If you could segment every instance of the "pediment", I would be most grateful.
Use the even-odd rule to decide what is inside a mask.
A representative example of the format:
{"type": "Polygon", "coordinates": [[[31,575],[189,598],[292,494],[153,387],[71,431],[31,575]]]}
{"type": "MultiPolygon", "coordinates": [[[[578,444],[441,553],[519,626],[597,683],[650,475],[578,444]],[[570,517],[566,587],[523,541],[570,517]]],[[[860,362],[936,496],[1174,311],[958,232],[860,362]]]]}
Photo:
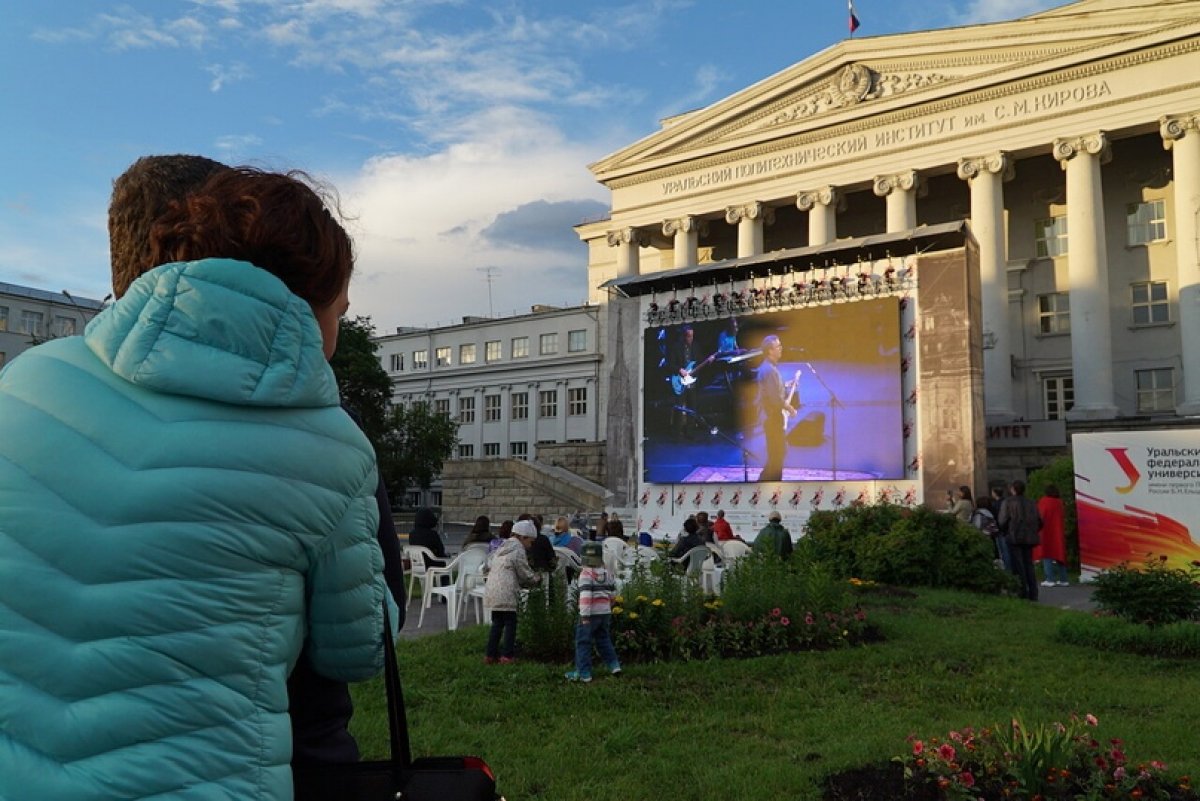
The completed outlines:
{"type": "Polygon", "coordinates": [[[1009,22],[846,40],[713,105],[664,120],[660,131],[590,166],[601,182],[700,157],[764,143],[924,103],[1094,61],[1178,37],[1184,25],[1200,26],[1200,0],[1085,0],[1009,22]]]}

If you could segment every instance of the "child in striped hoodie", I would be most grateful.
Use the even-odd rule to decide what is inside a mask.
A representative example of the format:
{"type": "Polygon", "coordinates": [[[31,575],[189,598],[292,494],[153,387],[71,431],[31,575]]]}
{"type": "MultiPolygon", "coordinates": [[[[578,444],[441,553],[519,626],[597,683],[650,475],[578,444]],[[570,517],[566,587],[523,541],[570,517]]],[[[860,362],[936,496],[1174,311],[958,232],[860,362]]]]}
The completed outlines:
{"type": "Polygon", "coordinates": [[[612,577],[603,565],[603,553],[602,544],[598,542],[585,542],[581,552],[583,566],[574,588],[578,598],[579,620],[576,629],[576,648],[575,669],[565,674],[567,681],[591,682],[592,650],[594,644],[613,676],[621,675],[621,667],[611,639],[612,601],[615,591],[615,585],[612,577]]]}

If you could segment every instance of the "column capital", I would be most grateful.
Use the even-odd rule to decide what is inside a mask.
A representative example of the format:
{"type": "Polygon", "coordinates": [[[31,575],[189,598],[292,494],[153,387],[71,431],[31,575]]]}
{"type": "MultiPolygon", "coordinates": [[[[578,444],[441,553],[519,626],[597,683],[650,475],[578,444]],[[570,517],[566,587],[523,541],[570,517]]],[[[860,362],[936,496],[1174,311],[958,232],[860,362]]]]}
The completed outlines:
{"type": "Polygon", "coordinates": [[[633,227],[624,228],[608,231],[606,235],[608,245],[612,247],[635,244],[641,247],[649,246],[649,235],[645,232],[633,227]]]}
{"type": "Polygon", "coordinates": [[[841,199],[841,192],[835,186],[825,186],[817,189],[801,191],[796,194],[796,207],[802,211],[808,211],[818,204],[825,206],[835,206],[841,199]]]}
{"type": "Polygon", "coordinates": [[[1188,134],[1200,131],[1200,114],[1193,113],[1181,115],[1165,115],[1159,118],[1160,128],[1160,134],[1163,139],[1164,149],[1171,150],[1174,142],[1183,138],[1188,134]]]}
{"type": "Polygon", "coordinates": [[[873,191],[876,196],[885,197],[891,194],[894,190],[912,191],[921,187],[920,177],[916,170],[908,170],[895,173],[876,176],[873,181],[873,191]]]}
{"type": "Polygon", "coordinates": [[[957,167],[957,174],[960,179],[969,181],[984,173],[988,173],[1000,175],[1002,181],[1009,181],[1015,176],[1015,168],[1013,160],[1006,151],[998,151],[993,153],[981,156],[960,158],[957,167]]]}
{"type": "Polygon", "coordinates": [[[702,235],[707,231],[707,222],[693,215],[686,215],[681,217],[668,219],[664,220],[662,224],[662,231],[665,236],[672,236],[678,232],[689,233],[696,232],[702,235]]]}
{"type": "Polygon", "coordinates": [[[725,213],[726,221],[730,224],[736,224],[744,220],[751,220],[762,219],[767,225],[774,222],[774,209],[759,201],[754,201],[749,203],[727,207],[725,213]]]}
{"type": "Polygon", "coordinates": [[[1099,157],[1100,163],[1104,164],[1111,160],[1111,150],[1110,141],[1105,131],[1099,131],[1094,133],[1086,134],[1078,137],[1060,138],[1055,139],[1052,148],[1053,157],[1060,162],[1065,171],[1070,160],[1081,153],[1085,153],[1099,157]]]}

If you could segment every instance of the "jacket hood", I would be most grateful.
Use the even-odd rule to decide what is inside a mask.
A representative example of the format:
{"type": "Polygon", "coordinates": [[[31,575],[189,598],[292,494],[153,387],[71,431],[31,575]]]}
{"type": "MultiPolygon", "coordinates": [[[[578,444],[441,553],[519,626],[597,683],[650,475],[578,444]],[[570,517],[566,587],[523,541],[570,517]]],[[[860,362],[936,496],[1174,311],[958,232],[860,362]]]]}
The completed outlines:
{"type": "Polygon", "coordinates": [[[430,528],[436,527],[438,521],[438,517],[435,511],[427,507],[422,507],[417,510],[414,519],[414,524],[419,527],[430,528]]]}
{"type": "Polygon", "coordinates": [[[224,258],[166,264],[139,277],[122,298],[94,318],[84,332],[88,348],[117,375],[149,390],[242,405],[289,407],[313,407],[337,405],[339,399],[335,377],[323,354],[321,333],[309,304],[291,292],[279,278],[249,263],[224,258]]]}

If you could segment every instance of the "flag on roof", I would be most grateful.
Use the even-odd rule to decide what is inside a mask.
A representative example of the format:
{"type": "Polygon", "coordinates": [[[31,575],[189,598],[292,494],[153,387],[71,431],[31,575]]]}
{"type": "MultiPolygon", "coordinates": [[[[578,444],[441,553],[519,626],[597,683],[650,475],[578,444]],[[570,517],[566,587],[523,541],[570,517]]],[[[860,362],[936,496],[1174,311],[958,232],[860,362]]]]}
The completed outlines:
{"type": "Polygon", "coordinates": [[[853,34],[860,26],[859,18],[857,17],[853,0],[848,0],[848,11],[849,17],[848,22],[850,34],[853,34]]]}

